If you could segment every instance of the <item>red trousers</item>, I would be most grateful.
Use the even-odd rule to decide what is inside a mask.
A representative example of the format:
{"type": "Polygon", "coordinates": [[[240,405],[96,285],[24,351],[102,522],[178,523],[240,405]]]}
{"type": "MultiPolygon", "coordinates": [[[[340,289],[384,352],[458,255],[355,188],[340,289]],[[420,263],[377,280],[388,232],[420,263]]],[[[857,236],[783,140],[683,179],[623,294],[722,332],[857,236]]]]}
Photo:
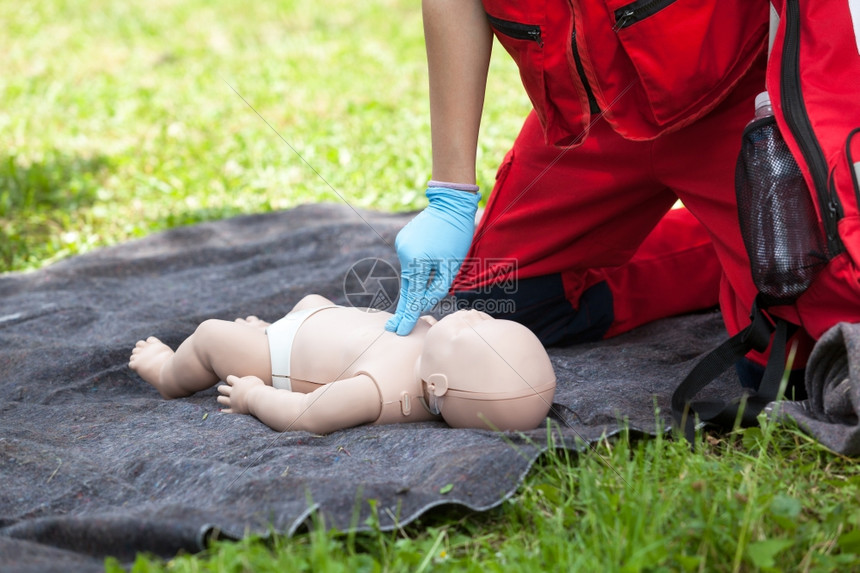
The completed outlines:
{"type": "MultiPolygon", "coordinates": [[[[651,141],[628,141],[613,131],[605,121],[598,119],[582,146],[568,149],[547,145],[535,112],[531,113],[497,173],[497,180],[476,233],[467,261],[515,260],[508,273],[486,264],[465,264],[453,286],[455,294],[485,290],[493,284],[523,282],[536,276],[559,275],[565,297],[572,313],[578,312],[582,294],[599,283],[611,293],[611,319],[601,335],[613,336],[655,319],[719,305],[731,335],[749,324],[749,314],[756,292],[740,231],[734,188],[734,174],[744,126],[753,117],[755,96],[764,87],[764,64],[762,60],[718,107],[695,123],[651,141]],[[678,198],[686,208],[671,209],[678,198]]],[[[763,356],[751,356],[756,362],[764,362],[763,356]]]]}

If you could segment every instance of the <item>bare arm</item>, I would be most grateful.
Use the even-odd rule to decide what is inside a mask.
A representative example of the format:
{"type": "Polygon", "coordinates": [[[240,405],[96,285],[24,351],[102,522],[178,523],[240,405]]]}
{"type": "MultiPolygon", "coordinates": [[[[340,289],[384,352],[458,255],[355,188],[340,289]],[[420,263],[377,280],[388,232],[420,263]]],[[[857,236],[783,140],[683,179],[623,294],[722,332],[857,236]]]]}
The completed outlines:
{"type": "Polygon", "coordinates": [[[492,44],[492,35],[487,18],[480,0],[423,0],[422,6],[429,75],[432,142],[433,180],[475,184],[477,142],[492,44]]]}
{"type": "Polygon", "coordinates": [[[302,430],[322,434],[375,421],[379,417],[381,410],[380,395],[372,379],[364,374],[351,378],[335,381],[307,394],[278,389],[265,385],[259,378],[227,376],[227,385],[220,385],[218,402],[227,407],[225,412],[251,414],[276,431],[302,430]]]}

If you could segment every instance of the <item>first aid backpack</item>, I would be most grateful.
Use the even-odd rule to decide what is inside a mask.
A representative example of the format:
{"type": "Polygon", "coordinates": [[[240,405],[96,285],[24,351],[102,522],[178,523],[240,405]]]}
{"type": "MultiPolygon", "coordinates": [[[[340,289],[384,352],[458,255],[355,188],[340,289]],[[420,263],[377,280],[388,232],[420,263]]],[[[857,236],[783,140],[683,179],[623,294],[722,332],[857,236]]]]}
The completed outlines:
{"type": "Polygon", "coordinates": [[[786,342],[800,325],[815,338],[840,321],[860,322],[860,92],[860,0],[775,0],[771,7],[771,34],[765,91],[757,98],[756,108],[763,110],[744,130],[736,171],[736,190],[740,225],[758,295],[751,311],[751,324],[707,355],[691,371],[673,393],[672,406],[674,421],[692,443],[697,421],[726,429],[756,425],[758,413],[778,397],[786,365],[786,342]],[[693,400],[699,391],[752,350],[762,352],[770,348],[770,357],[758,389],[729,402],[717,400],[693,400]]]}

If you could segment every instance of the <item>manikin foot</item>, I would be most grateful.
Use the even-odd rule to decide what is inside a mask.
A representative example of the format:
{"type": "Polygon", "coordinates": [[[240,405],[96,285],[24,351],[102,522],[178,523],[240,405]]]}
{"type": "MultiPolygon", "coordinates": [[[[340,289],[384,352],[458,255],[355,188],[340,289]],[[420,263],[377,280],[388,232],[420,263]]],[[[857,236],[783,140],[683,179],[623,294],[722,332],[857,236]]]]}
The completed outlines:
{"type": "Polygon", "coordinates": [[[136,372],[147,382],[157,389],[162,396],[167,399],[175,398],[185,394],[183,393],[177,394],[175,389],[168,388],[162,379],[162,369],[166,362],[174,356],[174,351],[154,336],[137,342],[130,358],[129,367],[136,372]]]}

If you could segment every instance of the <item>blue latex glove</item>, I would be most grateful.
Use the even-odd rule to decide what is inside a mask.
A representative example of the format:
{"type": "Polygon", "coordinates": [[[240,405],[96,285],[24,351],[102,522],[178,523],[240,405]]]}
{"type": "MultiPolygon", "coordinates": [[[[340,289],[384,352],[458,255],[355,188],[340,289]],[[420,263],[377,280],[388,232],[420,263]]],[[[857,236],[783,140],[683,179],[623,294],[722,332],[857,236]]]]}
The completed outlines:
{"type": "Polygon", "coordinates": [[[396,237],[395,247],[401,266],[401,286],[399,300],[394,316],[387,321],[384,329],[404,336],[410,333],[422,313],[428,311],[446,295],[472,242],[475,216],[481,194],[439,187],[427,188],[429,205],[403,228],[396,237]]]}

